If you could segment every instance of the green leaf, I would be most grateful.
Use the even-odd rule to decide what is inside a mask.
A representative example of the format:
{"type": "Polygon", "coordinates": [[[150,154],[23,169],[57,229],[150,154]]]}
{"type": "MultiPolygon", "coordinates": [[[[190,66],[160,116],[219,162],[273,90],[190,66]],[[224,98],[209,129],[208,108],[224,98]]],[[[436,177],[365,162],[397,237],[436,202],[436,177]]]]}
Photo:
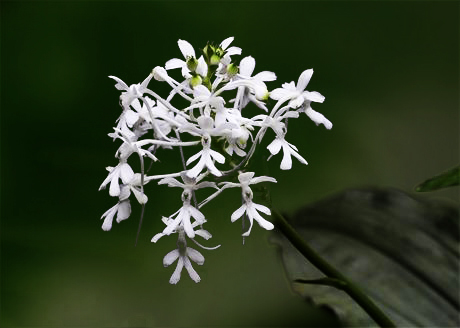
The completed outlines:
{"type": "MultiPolygon", "coordinates": [[[[315,251],[361,288],[373,301],[398,327],[460,327],[459,308],[459,245],[460,237],[458,208],[451,205],[423,199],[419,199],[398,190],[370,188],[345,191],[304,208],[291,217],[289,222],[315,251]]],[[[348,326],[374,327],[375,323],[334,281],[326,278],[297,251],[281,233],[277,233],[272,240],[280,247],[281,257],[293,290],[310,302],[330,307],[343,323],[348,326]]]]}
{"type": "Polygon", "coordinates": [[[439,175],[429,179],[417,186],[416,189],[417,192],[424,192],[436,190],[448,187],[455,186],[459,185],[460,177],[460,166],[449,170],[439,175]]]}

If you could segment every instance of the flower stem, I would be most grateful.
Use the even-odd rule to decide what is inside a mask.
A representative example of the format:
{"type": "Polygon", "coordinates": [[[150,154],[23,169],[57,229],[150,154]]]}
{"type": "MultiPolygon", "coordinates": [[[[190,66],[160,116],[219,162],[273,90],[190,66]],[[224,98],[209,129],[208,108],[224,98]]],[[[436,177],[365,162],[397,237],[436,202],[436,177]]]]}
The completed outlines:
{"type": "MultiPolygon", "coordinates": [[[[327,285],[333,286],[347,293],[353,300],[357,302],[368,315],[381,327],[396,327],[394,323],[376,306],[374,302],[369,298],[354,284],[346,277],[326,261],[313,250],[283,217],[280,213],[275,210],[272,210],[272,215],[275,225],[287,238],[300,253],[304,256],[319,270],[326,276],[325,280],[327,285]],[[334,284],[328,282],[335,282],[334,284]]],[[[302,282],[300,279],[298,282],[302,282]]]]}

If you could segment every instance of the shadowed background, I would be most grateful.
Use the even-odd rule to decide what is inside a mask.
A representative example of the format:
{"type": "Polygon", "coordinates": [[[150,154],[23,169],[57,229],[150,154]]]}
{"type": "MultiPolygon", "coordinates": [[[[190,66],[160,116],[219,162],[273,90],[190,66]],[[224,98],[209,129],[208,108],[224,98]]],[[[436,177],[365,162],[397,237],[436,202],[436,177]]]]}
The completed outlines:
{"type": "MultiPolygon", "coordinates": [[[[313,104],[314,109],[324,114],[335,125],[330,132],[303,116],[290,122],[287,140],[295,144],[309,163],[306,167],[294,160],[293,169],[284,173],[279,170],[280,154],[265,162],[268,151],[261,149],[258,174],[267,174],[277,178],[278,184],[270,186],[272,205],[290,214],[302,206],[349,187],[366,186],[390,186],[410,191],[423,180],[457,164],[459,159],[458,64],[458,2],[258,2],[35,2],[1,2],[1,327],[94,327],[213,326],[329,326],[335,323],[327,313],[314,308],[292,293],[274,247],[267,242],[268,233],[255,226],[245,245],[241,246],[241,223],[230,224],[230,214],[239,207],[240,197],[237,190],[229,191],[203,209],[212,238],[206,245],[223,244],[217,251],[202,251],[206,259],[204,266],[196,268],[202,279],[199,284],[192,283],[185,271],[177,287],[167,284],[174,267],[162,268],[162,257],[175,246],[174,238],[165,238],[156,244],[150,244],[151,237],[164,228],[159,217],[175,212],[180,205],[180,191],[150,184],[146,189],[149,199],[138,246],[133,247],[141,208],[133,202],[131,219],[114,225],[111,232],[102,232],[99,217],[116,202],[106,191],[96,192],[106,175],[105,167],[117,163],[113,156],[119,144],[107,137],[120,113],[118,102],[119,92],[107,76],[115,74],[129,85],[142,82],[154,67],[180,55],[177,39],[187,40],[197,49],[212,41],[218,43],[229,36],[235,36],[233,45],[243,48],[242,58],[251,54],[256,60],[255,73],[266,70],[276,72],[277,81],[269,83],[270,90],[298,78],[303,70],[313,68],[315,72],[307,90],[320,92],[327,98],[323,104],[313,104]]],[[[154,169],[165,172],[172,161],[180,167],[178,152],[164,155],[154,169]]],[[[423,196],[451,201],[458,201],[458,189],[450,189],[423,196]]],[[[169,90],[161,83],[152,80],[149,87],[165,97],[169,90]]]]}

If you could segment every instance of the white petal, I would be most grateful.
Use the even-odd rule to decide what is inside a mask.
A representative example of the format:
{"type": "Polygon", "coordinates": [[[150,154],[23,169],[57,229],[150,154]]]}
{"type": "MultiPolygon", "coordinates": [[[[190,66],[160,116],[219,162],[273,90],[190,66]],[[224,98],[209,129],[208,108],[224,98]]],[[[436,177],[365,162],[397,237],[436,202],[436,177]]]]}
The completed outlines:
{"type": "Polygon", "coordinates": [[[290,101],[289,106],[293,108],[297,108],[299,107],[303,104],[305,100],[301,94],[297,96],[290,101]]]}
{"type": "Polygon", "coordinates": [[[147,203],[148,199],[148,197],[144,194],[140,192],[140,191],[133,187],[131,188],[136,198],[139,203],[139,204],[143,204],[147,203]]]}
{"type": "Polygon", "coordinates": [[[201,280],[198,274],[193,268],[190,261],[186,256],[183,261],[184,261],[185,268],[186,268],[188,272],[191,279],[197,283],[201,280]]]}
{"type": "Polygon", "coordinates": [[[161,237],[165,235],[166,234],[160,233],[156,234],[151,240],[151,242],[152,242],[156,243],[161,237]]]}
{"type": "Polygon", "coordinates": [[[188,173],[186,173],[189,178],[194,178],[198,176],[206,165],[206,158],[203,156],[202,156],[196,165],[191,169],[186,172],[188,173]]]}
{"type": "Polygon", "coordinates": [[[110,76],[108,77],[113,79],[118,83],[114,86],[119,90],[128,90],[129,88],[122,80],[114,76],[110,76]]]}
{"type": "Polygon", "coordinates": [[[325,99],[325,97],[318,92],[314,91],[313,92],[305,91],[303,93],[304,98],[307,100],[320,103],[323,103],[325,99]]]}
{"type": "Polygon", "coordinates": [[[180,250],[176,249],[166,254],[163,260],[163,265],[166,267],[170,265],[176,261],[179,256],[179,251],[180,250]]]}
{"type": "Polygon", "coordinates": [[[313,73],[313,69],[307,69],[309,70],[305,70],[299,77],[296,89],[301,92],[305,89],[309,82],[311,78],[313,73]]]}
{"type": "Polygon", "coordinates": [[[263,71],[255,75],[253,78],[262,81],[272,81],[276,80],[276,74],[272,72],[267,71],[263,71]]]}
{"type": "Polygon", "coordinates": [[[113,174],[112,173],[114,168],[112,167],[108,167],[106,168],[109,172],[109,173],[105,180],[102,183],[99,188],[99,191],[106,188],[106,185],[112,180],[113,176],[113,174]]]}
{"type": "Polygon", "coordinates": [[[288,111],[288,112],[281,116],[284,118],[297,118],[299,117],[299,113],[296,111],[288,111]]]}
{"type": "Polygon", "coordinates": [[[160,185],[164,184],[168,184],[168,187],[179,187],[183,188],[184,186],[185,185],[181,183],[175,179],[170,177],[166,178],[164,178],[159,181],[158,184],[160,185]]]}
{"type": "Polygon", "coordinates": [[[203,188],[213,188],[218,189],[217,185],[213,182],[207,181],[203,181],[205,182],[198,183],[193,189],[195,190],[203,188]]]}
{"type": "Polygon", "coordinates": [[[183,257],[179,257],[179,259],[176,268],[169,281],[171,285],[172,284],[176,284],[179,282],[182,269],[183,269],[184,263],[183,257]]]}
{"type": "Polygon", "coordinates": [[[246,203],[239,208],[231,215],[231,222],[234,222],[242,216],[246,210],[247,206],[246,203]]]}
{"type": "MultiPolygon", "coordinates": [[[[210,117],[204,116],[200,116],[197,120],[199,125],[201,129],[206,130],[204,131],[209,130],[213,128],[214,122],[212,118],[210,117]]],[[[207,88],[201,85],[199,86],[201,86],[207,90],[208,90],[207,88]]]]}
{"type": "MultiPolygon", "coordinates": [[[[137,122],[139,118],[139,114],[131,110],[126,110],[124,113],[125,121],[126,119],[126,124],[130,127],[131,127],[137,122]]],[[[131,105],[133,104],[132,102],[131,105]]]]}
{"type": "Polygon", "coordinates": [[[128,200],[126,200],[119,203],[118,211],[116,220],[118,223],[128,218],[130,218],[129,217],[131,213],[131,208],[130,201],[128,200]]]}
{"type": "Polygon", "coordinates": [[[188,237],[192,239],[195,238],[195,234],[191,223],[190,220],[190,214],[188,211],[187,214],[184,214],[182,221],[183,226],[184,230],[188,237]]]}
{"type": "Polygon", "coordinates": [[[282,86],[285,90],[290,91],[297,94],[298,93],[299,93],[297,89],[296,88],[294,81],[292,81],[288,83],[283,83],[282,86]]]}
{"type": "Polygon", "coordinates": [[[289,145],[286,144],[288,143],[283,143],[283,158],[280,167],[283,170],[288,170],[292,168],[291,149],[290,151],[289,145]]]}
{"type": "Polygon", "coordinates": [[[134,176],[134,173],[132,169],[127,163],[123,163],[120,167],[120,176],[123,183],[127,184],[131,182],[134,176]]]}
{"type": "Polygon", "coordinates": [[[140,89],[141,87],[141,89],[142,94],[144,90],[143,89],[147,88],[147,87],[151,80],[153,76],[152,72],[151,74],[149,74],[146,78],[141,84],[140,89]]]}
{"type": "Polygon", "coordinates": [[[277,180],[274,178],[266,176],[261,176],[259,177],[253,178],[249,184],[255,184],[263,182],[270,182],[277,183],[277,180]]]}
{"type": "Polygon", "coordinates": [[[169,235],[175,230],[182,220],[184,216],[184,213],[186,216],[183,206],[179,211],[179,212],[176,218],[173,220],[168,221],[168,225],[167,226],[163,231],[163,232],[165,235],[169,235]]]}
{"type": "Polygon", "coordinates": [[[199,222],[202,223],[206,222],[205,217],[199,210],[192,206],[189,206],[190,215],[194,218],[199,222]]]}
{"type": "Polygon", "coordinates": [[[279,138],[275,138],[269,146],[267,146],[267,148],[270,152],[273,156],[274,155],[278,154],[281,148],[282,144],[281,140],[279,138]]]}
{"type": "Polygon", "coordinates": [[[298,150],[296,146],[286,141],[286,142],[290,147],[291,148],[297,152],[298,152],[298,150]]]}
{"type": "Polygon", "coordinates": [[[270,92],[270,98],[275,99],[273,100],[278,100],[284,97],[287,97],[290,93],[290,92],[283,88],[277,88],[270,92]]]}
{"type": "Polygon", "coordinates": [[[195,233],[196,235],[200,236],[206,240],[210,239],[212,236],[207,230],[199,229],[200,230],[196,230],[195,233]]]}
{"type": "Polygon", "coordinates": [[[129,186],[130,185],[122,185],[119,197],[119,201],[123,201],[128,199],[129,198],[131,194],[131,190],[129,186]]]}
{"type": "MultiPolygon", "coordinates": [[[[248,231],[247,231],[241,235],[244,236],[249,236],[253,226],[253,214],[249,208],[248,209],[248,218],[250,223],[250,227],[249,227],[248,231]]],[[[252,210],[253,212],[257,212],[253,209],[252,210]]]]}
{"type": "Polygon", "coordinates": [[[267,215],[271,215],[271,213],[270,209],[263,205],[259,204],[253,203],[253,206],[259,211],[267,215]]]}
{"type": "Polygon", "coordinates": [[[205,164],[210,173],[214,175],[219,177],[223,175],[222,174],[215,166],[211,158],[210,154],[209,153],[206,157],[202,157],[205,158],[205,164]]]}
{"type": "Polygon", "coordinates": [[[242,49],[238,47],[231,47],[227,49],[226,48],[226,53],[224,59],[225,57],[229,58],[228,56],[236,55],[240,55],[242,51],[242,49]]]}
{"type": "Polygon", "coordinates": [[[224,50],[229,46],[234,39],[234,37],[229,37],[227,38],[221,42],[220,47],[224,50]]]}
{"type": "Polygon", "coordinates": [[[189,73],[191,72],[185,64],[184,66],[182,66],[181,72],[183,77],[187,79],[191,78],[193,76],[189,73]]]}
{"type": "Polygon", "coordinates": [[[204,256],[198,251],[189,247],[187,247],[186,250],[187,256],[193,261],[199,265],[203,265],[205,260],[204,256]]]}
{"type": "Polygon", "coordinates": [[[210,156],[215,159],[218,163],[223,164],[225,161],[225,157],[219,153],[213,150],[210,150],[210,156]]]}
{"type": "Polygon", "coordinates": [[[310,119],[316,123],[317,125],[322,124],[328,129],[331,129],[332,127],[332,123],[320,113],[319,113],[315,111],[310,107],[308,109],[307,107],[306,113],[310,119]]]}
{"type": "Polygon", "coordinates": [[[115,168],[116,171],[113,171],[113,174],[112,179],[110,185],[109,192],[110,196],[116,197],[120,195],[120,188],[118,180],[119,180],[119,176],[120,172],[119,168],[115,168]]]}
{"type": "Polygon", "coordinates": [[[261,81],[252,79],[254,80],[250,80],[252,83],[252,88],[255,94],[256,98],[260,100],[264,100],[268,98],[269,95],[268,90],[265,83],[261,81]]]}
{"type": "Polygon", "coordinates": [[[186,62],[180,59],[174,58],[166,62],[165,66],[166,70],[174,69],[184,67],[182,66],[186,66],[186,62]]]}
{"type": "Polygon", "coordinates": [[[198,58],[198,65],[196,69],[196,71],[199,75],[204,76],[206,76],[207,75],[208,67],[205,60],[203,56],[200,56],[199,60],[198,58]]]}
{"type": "Polygon", "coordinates": [[[188,42],[184,40],[179,40],[178,43],[180,49],[184,57],[184,58],[191,57],[195,57],[195,52],[192,45],[188,42]]]}
{"type": "Polygon", "coordinates": [[[291,151],[291,154],[295,157],[303,164],[308,165],[307,161],[299,154],[297,152],[293,151],[291,151]]]}
{"type": "Polygon", "coordinates": [[[274,225],[270,222],[264,219],[255,209],[256,208],[251,208],[251,212],[253,215],[254,220],[256,220],[261,227],[267,230],[272,230],[274,227],[274,225]]]}
{"type": "Polygon", "coordinates": [[[187,160],[186,164],[187,166],[191,163],[193,162],[201,156],[203,152],[203,150],[200,151],[196,154],[192,156],[187,160]]]}
{"type": "Polygon", "coordinates": [[[255,173],[253,172],[243,172],[238,175],[238,179],[241,184],[249,184],[253,177],[255,173]]]}
{"type": "Polygon", "coordinates": [[[240,74],[244,76],[245,77],[250,77],[252,74],[254,70],[255,66],[255,60],[253,57],[249,56],[244,58],[243,58],[240,63],[239,70],[240,70],[240,74]]]}
{"type": "Polygon", "coordinates": [[[102,228],[104,231],[108,231],[111,230],[113,219],[114,216],[117,211],[118,207],[118,204],[115,205],[108,210],[102,215],[101,219],[105,217],[105,219],[103,223],[102,228]]]}

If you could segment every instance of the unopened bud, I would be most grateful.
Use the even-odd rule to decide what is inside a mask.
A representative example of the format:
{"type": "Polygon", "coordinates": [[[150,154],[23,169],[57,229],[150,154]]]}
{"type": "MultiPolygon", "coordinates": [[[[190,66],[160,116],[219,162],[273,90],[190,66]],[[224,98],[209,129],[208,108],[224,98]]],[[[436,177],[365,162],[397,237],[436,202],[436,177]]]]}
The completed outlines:
{"type": "Polygon", "coordinates": [[[231,63],[232,64],[227,65],[227,72],[229,77],[233,77],[234,76],[238,73],[239,69],[238,68],[235,64],[231,63]]]}
{"type": "Polygon", "coordinates": [[[201,84],[202,84],[202,78],[198,75],[193,76],[190,80],[190,82],[189,82],[191,87],[193,88],[201,84]]]}
{"type": "Polygon", "coordinates": [[[218,65],[220,61],[221,58],[216,54],[213,54],[210,59],[210,65],[218,65]]]}
{"type": "Polygon", "coordinates": [[[152,71],[153,77],[158,81],[163,81],[165,80],[164,77],[167,76],[167,72],[166,71],[163,67],[157,66],[152,71]]]}
{"type": "Polygon", "coordinates": [[[215,54],[220,57],[223,57],[225,51],[221,48],[220,47],[215,50],[215,54]]]}
{"type": "Polygon", "coordinates": [[[259,96],[259,100],[264,101],[265,101],[269,99],[269,95],[270,95],[268,91],[266,91],[260,98],[259,96]]]}
{"type": "Polygon", "coordinates": [[[210,59],[214,53],[215,47],[208,43],[203,50],[203,53],[206,60],[209,64],[210,59]]]}
{"type": "Polygon", "coordinates": [[[198,61],[197,59],[193,57],[189,57],[186,62],[187,66],[187,67],[190,71],[195,72],[196,69],[198,65],[198,61]]]}

